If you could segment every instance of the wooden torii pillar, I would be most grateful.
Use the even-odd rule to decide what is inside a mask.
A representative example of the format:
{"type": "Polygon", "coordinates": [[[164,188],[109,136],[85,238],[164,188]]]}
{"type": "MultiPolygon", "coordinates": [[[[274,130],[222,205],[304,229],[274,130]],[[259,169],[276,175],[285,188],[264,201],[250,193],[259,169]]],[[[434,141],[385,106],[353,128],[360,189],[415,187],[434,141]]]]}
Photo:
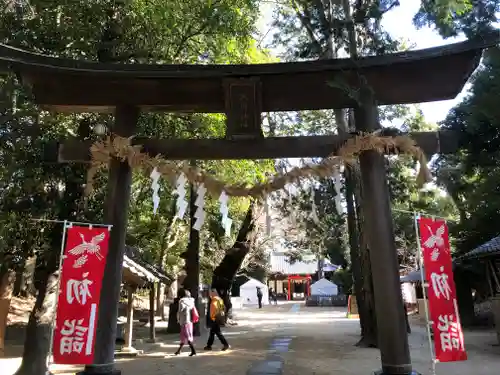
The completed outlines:
{"type": "MultiPolygon", "coordinates": [[[[384,156],[374,151],[364,151],[359,158],[361,173],[361,185],[363,193],[363,207],[372,274],[379,348],[381,353],[382,369],[375,374],[412,374],[412,366],[407,335],[406,318],[404,314],[402,296],[399,275],[399,263],[395,240],[385,161],[384,156]]],[[[355,109],[355,120],[357,129],[366,132],[372,132],[381,128],[376,103],[370,90],[360,90],[360,103],[355,109]]]]}
{"type": "MultiPolygon", "coordinates": [[[[115,111],[115,124],[112,131],[119,136],[128,137],[134,133],[140,109],[146,110],[189,111],[209,113],[227,113],[227,139],[207,140],[175,140],[135,139],[152,157],[161,153],[171,159],[251,159],[325,156],[337,151],[348,136],[262,138],[261,112],[346,108],[356,108],[356,121],[360,130],[373,131],[379,128],[376,105],[401,104],[450,99],[456,96],[478,64],[484,48],[496,45],[499,39],[496,33],[489,37],[425,50],[405,52],[391,55],[360,58],[355,60],[341,59],[275,64],[221,66],[121,65],[74,61],[43,56],[0,45],[0,69],[14,71],[31,87],[37,103],[50,109],[70,112],[115,111]],[[352,94],[352,89],[362,94],[357,101],[352,94]],[[359,76],[364,78],[364,86],[359,87],[359,76]],[[358,90],[367,85],[371,93],[358,90]]],[[[412,371],[398,279],[398,268],[383,156],[367,150],[360,157],[363,187],[366,194],[367,235],[371,254],[376,308],[383,375],[407,375],[412,371]]],[[[117,374],[114,363],[116,320],[130,191],[131,171],[127,164],[115,159],[111,161],[106,214],[107,222],[113,225],[102,293],[95,347],[95,365],[85,367],[85,374],[117,374]]],[[[63,162],[89,162],[89,144],[70,140],[48,147],[49,160],[63,162]]],[[[457,149],[457,133],[436,132],[413,135],[419,146],[428,154],[439,152],[454,153],[457,149]]]]}
{"type": "MultiPolygon", "coordinates": [[[[122,270],[125,251],[125,245],[132,172],[128,163],[115,158],[110,163],[109,170],[108,191],[105,206],[105,221],[113,225],[111,232],[108,252],[103,280],[104,287],[101,292],[95,343],[94,350],[94,365],[86,366],[81,375],[92,374],[116,374],[117,372],[114,368],[114,358],[118,311],[118,306],[120,298],[120,288],[122,280],[122,270]]],[[[130,106],[117,106],[115,110],[115,121],[112,131],[123,137],[129,137],[135,133],[139,112],[138,107],[130,106]]]]}

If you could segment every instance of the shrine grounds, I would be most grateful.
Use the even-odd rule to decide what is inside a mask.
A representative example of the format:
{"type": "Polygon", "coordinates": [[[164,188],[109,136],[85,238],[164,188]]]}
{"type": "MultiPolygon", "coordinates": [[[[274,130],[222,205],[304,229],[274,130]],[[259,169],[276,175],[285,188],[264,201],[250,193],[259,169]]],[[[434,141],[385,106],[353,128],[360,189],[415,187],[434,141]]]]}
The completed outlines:
{"type": "MultiPolygon", "coordinates": [[[[266,365],[267,375],[277,374],[280,368],[285,375],[324,374],[347,375],[369,374],[380,367],[380,352],[376,349],[358,348],[354,346],[359,338],[359,321],[355,319],[347,319],[345,308],[307,307],[298,303],[284,303],[277,306],[267,306],[262,309],[249,308],[236,311],[238,325],[225,329],[226,336],[233,348],[228,352],[218,352],[217,340],[213,352],[205,352],[201,351],[206,339],[206,332],[195,341],[200,353],[195,357],[188,357],[188,350],[178,357],[172,355],[178,344],[178,335],[165,335],[158,332],[156,344],[145,343],[148,328],[137,328],[135,335],[137,339],[134,345],[136,349],[144,350],[143,355],[130,359],[117,359],[117,366],[124,375],[140,374],[145,375],[181,374],[226,375],[254,375],[256,370],[263,365],[263,361],[271,359],[266,365]]],[[[500,367],[500,347],[492,345],[497,341],[493,331],[465,331],[465,345],[469,358],[466,362],[446,363],[436,364],[436,375],[498,375],[500,367]]],[[[412,361],[415,369],[423,374],[431,374],[430,356],[425,327],[415,319],[412,319],[412,332],[409,337],[412,361]]],[[[21,360],[13,356],[0,360],[1,375],[13,375],[21,360]]],[[[53,374],[72,374],[79,368],[63,366],[51,366],[53,374]]],[[[162,329],[159,323],[158,331],[162,329]]]]}

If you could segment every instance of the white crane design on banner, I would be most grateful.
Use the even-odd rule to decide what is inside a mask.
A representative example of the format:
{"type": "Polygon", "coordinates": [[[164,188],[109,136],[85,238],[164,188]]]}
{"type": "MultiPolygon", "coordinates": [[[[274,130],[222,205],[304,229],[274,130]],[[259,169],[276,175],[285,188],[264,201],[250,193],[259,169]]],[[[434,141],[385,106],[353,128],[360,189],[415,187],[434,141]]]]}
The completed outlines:
{"type": "Polygon", "coordinates": [[[81,256],[73,263],[73,268],[79,268],[83,266],[87,262],[88,258],[88,254],[95,255],[100,262],[104,258],[100,252],[100,248],[99,243],[105,239],[105,234],[104,232],[92,237],[90,242],[86,241],[84,236],[81,232],[79,234],[82,240],[82,243],[69,250],[68,253],[75,256],[81,256]]]}
{"type": "Polygon", "coordinates": [[[430,234],[429,238],[425,241],[424,246],[428,248],[432,248],[436,246],[439,247],[443,247],[444,245],[444,240],[443,236],[445,231],[445,226],[443,223],[436,231],[436,233],[433,233],[432,229],[428,226],[427,227],[431,235],[430,234]]]}

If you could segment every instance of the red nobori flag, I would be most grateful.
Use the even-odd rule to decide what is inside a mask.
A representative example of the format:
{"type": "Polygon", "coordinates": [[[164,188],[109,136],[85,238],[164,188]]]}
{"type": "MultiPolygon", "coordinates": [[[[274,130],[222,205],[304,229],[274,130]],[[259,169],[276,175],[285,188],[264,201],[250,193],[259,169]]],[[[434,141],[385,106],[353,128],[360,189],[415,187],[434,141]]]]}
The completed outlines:
{"type": "Polygon", "coordinates": [[[466,360],[467,356],[464,346],[464,342],[456,297],[456,291],[453,277],[452,262],[447,224],[444,220],[436,220],[421,217],[419,221],[420,238],[426,279],[429,284],[428,295],[430,314],[434,335],[435,350],[436,360],[440,362],[449,362],[466,360]]]}
{"type": "Polygon", "coordinates": [[[93,364],[95,335],[97,323],[97,315],[104,271],[108,249],[109,236],[110,232],[107,227],[73,226],[67,229],[67,238],[61,272],[56,321],[53,344],[53,356],[55,364],[79,364],[84,365],[93,364]]]}

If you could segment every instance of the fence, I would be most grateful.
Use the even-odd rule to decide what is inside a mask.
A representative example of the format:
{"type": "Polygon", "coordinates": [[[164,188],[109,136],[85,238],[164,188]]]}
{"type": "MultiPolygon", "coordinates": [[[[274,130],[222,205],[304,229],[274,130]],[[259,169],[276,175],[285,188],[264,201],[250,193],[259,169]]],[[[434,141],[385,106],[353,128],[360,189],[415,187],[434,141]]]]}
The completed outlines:
{"type": "Polygon", "coordinates": [[[307,297],[306,302],[306,306],[340,306],[344,307],[347,306],[347,296],[343,294],[337,295],[314,295],[307,297]]]}

